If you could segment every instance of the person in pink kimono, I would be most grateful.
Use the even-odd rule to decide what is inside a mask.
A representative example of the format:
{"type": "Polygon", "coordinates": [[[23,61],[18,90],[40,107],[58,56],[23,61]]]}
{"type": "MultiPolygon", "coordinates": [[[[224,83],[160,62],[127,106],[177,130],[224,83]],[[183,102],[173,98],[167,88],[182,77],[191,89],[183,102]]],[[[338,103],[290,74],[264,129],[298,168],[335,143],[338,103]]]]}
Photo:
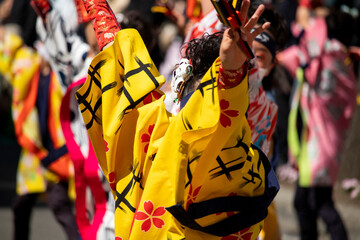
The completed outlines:
{"type": "MultiPolygon", "coordinates": [[[[280,62],[284,65],[297,80],[296,87],[289,116],[289,126],[288,137],[290,153],[290,159],[296,164],[299,174],[298,184],[295,195],[294,204],[299,222],[301,239],[317,239],[317,218],[322,217],[333,240],[339,239],[346,240],[347,236],[346,230],[339,214],[334,205],[332,197],[333,187],[337,177],[344,142],[349,124],[355,108],[356,92],[356,81],[347,47],[351,38],[352,20],[347,14],[339,12],[333,12],[325,18],[316,17],[312,18],[306,17],[301,19],[302,29],[299,24],[293,26],[294,35],[300,36],[299,43],[285,50],[279,57],[280,62]]],[[[309,11],[310,2],[302,1],[298,10],[305,16],[310,16],[309,11]]]]}

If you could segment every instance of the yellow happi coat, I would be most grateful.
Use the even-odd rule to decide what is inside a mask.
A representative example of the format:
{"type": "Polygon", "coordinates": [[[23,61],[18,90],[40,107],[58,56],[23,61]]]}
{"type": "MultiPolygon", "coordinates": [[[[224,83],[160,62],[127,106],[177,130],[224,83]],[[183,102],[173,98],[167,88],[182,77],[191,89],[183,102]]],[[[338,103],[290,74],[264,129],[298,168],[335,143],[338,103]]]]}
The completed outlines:
{"type": "MultiPolygon", "coordinates": [[[[49,155],[41,140],[38,113],[36,106],[36,102],[41,61],[41,57],[31,48],[24,45],[22,39],[18,36],[7,31],[4,42],[0,44],[0,73],[4,75],[11,84],[13,88],[12,103],[12,114],[17,140],[22,149],[21,150],[17,173],[16,192],[20,195],[31,193],[38,193],[45,192],[47,181],[57,182],[64,179],[69,180],[72,176],[72,164],[68,154],[62,156],[45,169],[41,164],[40,160],[49,155]]],[[[59,114],[60,116],[60,106],[62,98],[62,94],[60,85],[52,72],[50,82],[48,104],[48,119],[47,124],[54,147],[59,148],[65,144],[65,140],[61,128],[59,114]]],[[[70,196],[74,197],[74,190],[70,187],[69,192],[70,196]]]]}
{"type": "Polygon", "coordinates": [[[77,91],[77,97],[87,128],[101,167],[111,186],[115,200],[115,239],[220,239],[232,233],[242,239],[256,239],[261,229],[263,216],[258,221],[251,220],[256,213],[246,212],[248,206],[226,202],[241,196],[253,197],[263,195],[265,190],[265,171],[264,162],[258,156],[267,160],[261,152],[252,148],[250,130],[245,115],[248,104],[247,77],[236,87],[229,89],[219,89],[217,83],[220,60],[215,61],[186,105],[175,117],[165,109],[164,98],[158,88],[164,83],[164,77],[160,76],[145,47],[137,31],[133,29],[126,29],[118,32],[113,45],[107,48],[94,58],[89,69],[86,83],[77,91]],[[240,217],[246,223],[240,226],[236,223],[240,217]]]}

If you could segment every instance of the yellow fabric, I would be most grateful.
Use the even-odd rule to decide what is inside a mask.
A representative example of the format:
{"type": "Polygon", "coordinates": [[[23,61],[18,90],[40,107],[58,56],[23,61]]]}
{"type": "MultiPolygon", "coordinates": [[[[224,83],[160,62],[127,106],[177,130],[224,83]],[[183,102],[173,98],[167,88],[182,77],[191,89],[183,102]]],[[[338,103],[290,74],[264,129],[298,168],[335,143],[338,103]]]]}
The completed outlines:
{"type": "MultiPolygon", "coordinates": [[[[41,57],[31,48],[24,46],[20,37],[6,32],[5,40],[0,47],[0,72],[5,75],[12,85],[13,89],[12,110],[13,119],[16,125],[19,118],[25,118],[17,128],[17,137],[22,149],[19,161],[17,176],[17,184],[16,188],[19,195],[30,193],[44,192],[46,189],[46,181],[58,182],[59,178],[56,174],[43,168],[40,163],[40,156],[45,157],[47,153],[46,149],[42,146],[40,132],[37,108],[35,106],[36,95],[37,89],[34,93],[33,89],[38,87],[34,77],[38,74],[41,62],[41,57]],[[32,98],[31,103],[29,105],[29,98],[32,98]]],[[[57,80],[53,77],[51,78],[49,94],[49,125],[51,138],[56,148],[65,144],[65,140],[62,133],[59,116],[62,94],[60,86],[57,80]]],[[[70,172],[73,172],[70,158],[68,159],[70,172]]],[[[74,197],[74,187],[68,191],[74,197]]]]}
{"type": "MultiPolygon", "coordinates": [[[[5,40],[0,49],[0,72],[9,80],[13,87],[13,97],[12,112],[14,121],[16,120],[23,109],[25,99],[30,88],[32,77],[38,69],[40,64],[40,57],[33,51],[30,48],[22,47],[22,41],[19,36],[7,33],[5,37],[5,40]]],[[[16,189],[18,194],[41,192],[45,191],[46,187],[43,170],[40,164],[38,157],[33,153],[23,148],[20,156],[18,168],[16,189]]],[[[27,136],[34,139],[33,143],[38,146],[40,145],[39,138],[40,140],[38,124],[36,124],[37,118],[37,112],[35,108],[29,112],[28,118],[29,120],[24,122],[23,130],[27,136]]]]}
{"type": "Polygon", "coordinates": [[[21,38],[18,36],[14,34],[12,34],[7,31],[5,32],[4,41],[0,43],[0,73],[6,77],[6,79],[11,80],[12,74],[11,69],[11,65],[15,55],[16,51],[20,48],[23,43],[21,38]]]}
{"type": "Polygon", "coordinates": [[[260,232],[259,239],[262,240],[281,240],[281,233],[279,223],[278,221],[276,207],[275,202],[272,202],[268,208],[268,215],[264,220],[264,225],[262,231],[260,232]]]}
{"type": "MultiPolygon", "coordinates": [[[[191,97],[187,104],[175,118],[164,107],[164,96],[156,100],[161,93],[158,89],[164,82],[152,61],[137,31],[132,28],[118,31],[113,44],[94,58],[89,69],[87,81],[77,93],[79,105],[99,162],[112,188],[116,203],[115,218],[115,236],[119,239],[219,239],[222,238],[186,228],[182,228],[172,215],[163,209],[180,203],[186,210],[188,204],[233,194],[244,196],[257,196],[264,193],[265,175],[264,166],[259,161],[259,153],[250,147],[251,141],[250,129],[244,114],[248,106],[247,79],[232,89],[217,89],[217,81],[220,62],[218,58],[201,81],[201,86],[191,97]],[[224,174],[219,165],[219,159],[228,167],[235,167],[234,171],[224,174]],[[248,174],[254,170],[260,178],[253,178],[248,174]],[[230,126],[223,125],[224,118],[230,118],[230,126]],[[250,150],[246,152],[241,144],[250,150]],[[252,179],[251,185],[246,179],[252,179]]],[[[228,212],[206,216],[196,221],[202,226],[210,225],[228,217],[228,212]]],[[[256,239],[262,227],[262,221],[237,234],[247,235],[247,239],[256,239]]]]}
{"type": "Polygon", "coordinates": [[[43,174],[43,170],[40,164],[39,160],[35,155],[23,148],[21,152],[20,158],[17,171],[16,191],[20,195],[28,193],[36,193],[45,192],[46,186],[45,180],[43,174]]]}

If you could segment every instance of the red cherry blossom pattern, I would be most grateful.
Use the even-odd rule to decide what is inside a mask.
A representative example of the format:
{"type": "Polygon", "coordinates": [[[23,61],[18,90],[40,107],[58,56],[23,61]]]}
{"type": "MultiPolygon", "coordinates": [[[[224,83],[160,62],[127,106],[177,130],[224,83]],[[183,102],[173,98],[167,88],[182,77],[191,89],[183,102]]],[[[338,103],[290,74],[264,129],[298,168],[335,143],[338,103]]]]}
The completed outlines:
{"type": "Polygon", "coordinates": [[[143,205],[145,212],[141,211],[137,211],[135,214],[135,220],[142,221],[141,228],[142,231],[147,232],[149,231],[153,224],[156,228],[161,229],[165,224],[165,223],[160,217],[165,214],[166,211],[164,207],[159,207],[154,210],[154,206],[151,200],[147,201],[145,201],[143,205]]]}
{"type": "Polygon", "coordinates": [[[110,172],[108,175],[109,183],[110,186],[113,191],[117,190],[116,189],[116,183],[114,182],[115,180],[115,174],[114,172],[110,172]]]}
{"type": "Polygon", "coordinates": [[[156,91],[153,91],[150,93],[144,98],[143,103],[145,105],[152,102],[154,97],[155,101],[156,100],[160,98],[161,98],[162,94],[156,91]]]}
{"type": "Polygon", "coordinates": [[[246,228],[236,233],[226,236],[220,239],[223,240],[251,240],[251,235],[252,237],[253,232],[248,232],[250,228],[251,227],[246,228]]]}
{"type": "Polygon", "coordinates": [[[105,147],[105,152],[108,152],[109,150],[108,143],[105,139],[104,141],[105,147]]]}
{"type": "Polygon", "coordinates": [[[220,116],[220,121],[221,125],[225,128],[231,126],[231,121],[230,117],[237,117],[239,114],[237,110],[227,110],[229,107],[229,101],[222,99],[220,102],[221,113],[220,116]]]}
{"type": "Polygon", "coordinates": [[[148,133],[146,133],[142,134],[141,138],[141,142],[143,143],[147,143],[144,148],[144,152],[147,153],[148,149],[151,136],[152,133],[154,128],[154,124],[150,125],[149,125],[148,129],[148,133]]]}
{"type": "Polygon", "coordinates": [[[195,202],[197,196],[202,186],[197,187],[193,192],[193,188],[191,184],[190,186],[189,193],[187,199],[187,204],[186,209],[187,211],[190,204],[195,202]]]}
{"type": "Polygon", "coordinates": [[[110,183],[111,181],[112,183],[115,179],[115,173],[114,172],[110,172],[108,175],[110,183]]]}

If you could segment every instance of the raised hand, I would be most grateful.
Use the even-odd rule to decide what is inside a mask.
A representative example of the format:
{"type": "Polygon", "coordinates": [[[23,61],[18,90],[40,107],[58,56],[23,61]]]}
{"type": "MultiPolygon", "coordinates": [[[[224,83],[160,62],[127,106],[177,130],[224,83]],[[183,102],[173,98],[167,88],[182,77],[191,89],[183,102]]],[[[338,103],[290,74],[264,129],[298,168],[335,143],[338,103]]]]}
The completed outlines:
{"type": "MultiPolygon", "coordinates": [[[[252,43],[256,36],[260,34],[266,29],[270,26],[270,22],[267,22],[262,25],[258,27],[254,28],[256,26],[259,19],[261,15],[264,11],[265,9],[264,5],[260,4],[252,16],[246,22],[243,27],[240,28],[241,32],[241,35],[242,39],[247,41],[251,47],[252,43]]],[[[240,12],[243,19],[247,19],[247,13],[249,9],[250,5],[250,0],[243,0],[240,12]]]]}
{"type": "MultiPolygon", "coordinates": [[[[222,67],[227,70],[236,70],[240,68],[248,58],[238,45],[238,42],[240,37],[237,29],[232,28],[225,31],[222,42],[220,48],[220,58],[222,63],[222,67]]],[[[240,14],[241,18],[245,20],[246,23],[240,27],[241,38],[247,42],[251,46],[253,41],[257,35],[261,33],[271,25],[268,21],[262,25],[258,27],[254,28],[264,10],[264,5],[260,5],[252,16],[247,21],[247,15],[250,5],[250,0],[244,0],[241,5],[240,14]]]]}
{"type": "Polygon", "coordinates": [[[113,12],[108,4],[106,0],[83,0],[85,8],[87,11],[93,23],[93,27],[95,32],[98,43],[100,49],[103,49],[107,45],[113,41],[116,33],[120,30],[120,25],[119,25],[113,12]]]}

